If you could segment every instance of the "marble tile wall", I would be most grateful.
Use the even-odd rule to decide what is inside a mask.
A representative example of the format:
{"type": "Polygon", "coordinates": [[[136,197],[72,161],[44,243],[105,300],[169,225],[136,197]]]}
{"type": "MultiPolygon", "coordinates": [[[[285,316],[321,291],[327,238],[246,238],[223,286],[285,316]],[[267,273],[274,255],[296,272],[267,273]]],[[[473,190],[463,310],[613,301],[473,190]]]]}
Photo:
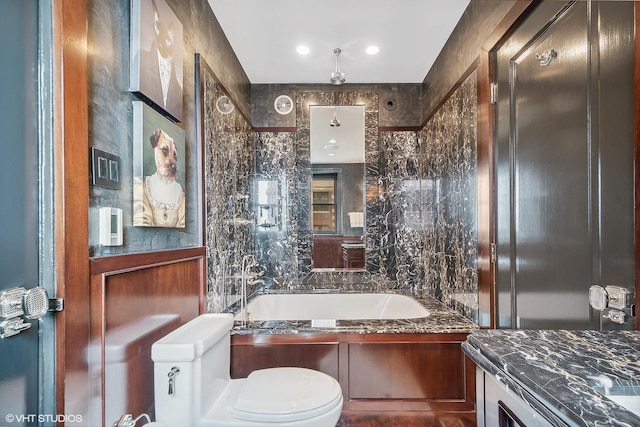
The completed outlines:
{"type": "MultiPolygon", "coordinates": [[[[212,119],[221,121],[210,128],[218,133],[206,137],[213,142],[207,150],[212,153],[206,173],[216,182],[207,179],[207,234],[210,238],[209,309],[217,312],[224,304],[225,298],[236,293],[233,275],[238,273],[241,256],[252,249],[265,272],[266,283],[274,290],[294,290],[312,288],[358,290],[366,283],[366,289],[400,289],[430,294],[473,320],[477,317],[476,156],[476,77],[474,72],[453,94],[420,131],[379,131],[377,123],[378,96],[373,92],[296,92],[296,131],[258,132],[253,136],[233,115],[223,116],[209,108],[212,119]],[[311,272],[309,126],[308,105],[353,105],[364,102],[366,106],[365,156],[366,208],[366,272],[311,272]],[[259,182],[271,182],[274,197],[267,226],[260,225],[263,206],[257,203],[259,182]],[[252,219],[253,223],[245,227],[230,226],[228,222],[235,216],[252,219]],[[254,148],[255,172],[251,167],[250,150],[254,148]],[[238,198],[249,195],[248,200],[238,198]]],[[[220,92],[213,82],[213,97],[220,92]]]]}
{"type": "Polygon", "coordinates": [[[420,223],[421,194],[420,190],[419,167],[420,151],[418,133],[414,131],[380,132],[380,164],[381,176],[379,230],[381,245],[381,265],[387,278],[395,282],[398,288],[409,289],[419,289],[422,285],[422,274],[420,261],[422,242],[420,223]]]}
{"type": "Polygon", "coordinates": [[[423,244],[421,261],[424,274],[424,287],[434,296],[473,320],[477,320],[478,311],[477,242],[477,152],[476,125],[477,93],[476,72],[473,72],[432,117],[421,131],[420,163],[421,167],[421,201],[423,244]]]}
{"type": "Polygon", "coordinates": [[[389,280],[379,280],[378,276],[386,278],[387,268],[381,260],[381,245],[385,234],[380,232],[385,223],[381,216],[382,202],[380,198],[380,162],[378,124],[378,94],[373,92],[356,92],[311,91],[296,93],[296,132],[259,132],[257,140],[256,175],[276,177],[286,188],[286,220],[281,231],[257,231],[256,251],[261,263],[267,266],[267,276],[276,280],[273,287],[279,289],[294,289],[311,284],[315,287],[329,288],[362,282],[362,274],[346,273],[311,273],[312,254],[310,224],[310,189],[311,167],[309,158],[310,142],[310,130],[309,105],[365,105],[365,130],[366,236],[367,281],[379,283],[382,288],[389,287],[389,280]]]}
{"type": "Polygon", "coordinates": [[[365,105],[365,183],[367,191],[366,196],[365,219],[366,269],[371,272],[380,270],[380,235],[377,231],[379,220],[378,216],[379,208],[378,192],[379,174],[378,104],[378,93],[353,91],[354,92],[313,91],[311,92],[298,92],[296,96],[296,179],[298,186],[297,213],[298,233],[297,239],[298,273],[300,278],[307,276],[311,271],[312,252],[311,248],[310,215],[309,211],[310,201],[310,184],[311,178],[309,154],[310,148],[310,128],[309,105],[365,105]]]}
{"type": "MultiPolygon", "coordinates": [[[[259,132],[256,139],[256,179],[268,181],[273,184],[276,191],[274,203],[270,208],[274,226],[270,227],[261,226],[261,221],[257,222],[255,235],[256,243],[256,254],[258,261],[265,271],[265,277],[273,288],[288,288],[298,283],[298,231],[297,208],[299,198],[295,143],[295,132],[259,132]]],[[[258,199],[254,191],[254,200],[258,199]]],[[[263,207],[257,206],[258,211],[263,207]]]]}
{"type": "Polygon", "coordinates": [[[251,207],[251,186],[254,169],[254,156],[255,150],[254,133],[245,117],[235,108],[231,113],[223,114],[216,106],[216,102],[227,95],[216,82],[213,75],[203,66],[201,75],[203,90],[204,173],[205,177],[204,191],[207,257],[207,312],[222,312],[238,298],[242,260],[244,256],[254,253],[255,239],[253,227],[253,213],[251,207]]]}
{"type": "Polygon", "coordinates": [[[354,105],[356,97],[366,99],[368,106],[376,106],[375,94],[343,93],[317,91],[297,93],[297,132],[260,132],[257,139],[256,173],[277,178],[286,185],[286,221],[281,230],[256,233],[256,249],[262,264],[267,266],[268,274],[277,280],[273,287],[281,289],[314,288],[358,289],[365,280],[370,288],[426,291],[472,319],[477,315],[476,230],[476,77],[473,73],[420,131],[379,131],[374,125],[375,108],[368,110],[366,156],[366,272],[357,274],[346,272],[311,272],[311,253],[309,225],[309,192],[310,182],[308,105],[354,105]]]}

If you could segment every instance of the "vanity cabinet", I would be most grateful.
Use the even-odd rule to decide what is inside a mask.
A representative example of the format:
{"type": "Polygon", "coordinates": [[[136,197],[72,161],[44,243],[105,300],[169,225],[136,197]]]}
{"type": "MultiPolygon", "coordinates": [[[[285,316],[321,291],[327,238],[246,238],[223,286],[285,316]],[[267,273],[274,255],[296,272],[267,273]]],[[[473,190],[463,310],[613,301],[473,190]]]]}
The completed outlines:
{"type": "Polygon", "coordinates": [[[639,331],[547,330],[484,330],[474,331],[462,345],[463,352],[476,364],[476,387],[478,426],[485,427],[518,426],[535,427],[560,426],[579,427],[623,426],[640,426],[640,411],[635,412],[634,403],[640,402],[640,392],[636,389],[640,375],[640,355],[637,350],[640,339],[639,331]]]}
{"type": "Polygon", "coordinates": [[[346,260],[343,248],[343,244],[358,244],[362,245],[360,238],[338,235],[325,235],[319,234],[312,237],[313,252],[313,268],[364,268],[364,249],[361,250],[361,260],[357,259],[356,253],[350,253],[346,260]]]}
{"type": "Polygon", "coordinates": [[[343,264],[345,268],[356,269],[365,267],[365,249],[364,244],[352,243],[341,243],[342,252],[343,264]]]}
{"type": "Polygon", "coordinates": [[[480,368],[476,366],[476,386],[477,414],[478,418],[477,423],[477,427],[552,427],[552,424],[545,419],[526,402],[512,391],[508,390],[507,387],[494,376],[484,371],[480,368]]]}

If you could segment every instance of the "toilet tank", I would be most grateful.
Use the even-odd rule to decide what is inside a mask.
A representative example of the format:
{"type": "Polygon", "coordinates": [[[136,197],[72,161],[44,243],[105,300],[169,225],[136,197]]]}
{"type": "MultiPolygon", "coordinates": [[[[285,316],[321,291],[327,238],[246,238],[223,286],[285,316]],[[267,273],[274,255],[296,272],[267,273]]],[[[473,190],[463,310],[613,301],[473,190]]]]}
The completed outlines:
{"type": "MultiPolygon", "coordinates": [[[[149,360],[151,347],[153,343],[179,326],[179,316],[174,314],[148,316],[106,331],[104,347],[104,393],[105,419],[107,425],[112,425],[125,413],[152,413],[153,405],[153,392],[150,381],[153,375],[153,367],[149,360]]],[[[100,351],[98,346],[95,351],[100,351]]]]}
{"type": "Polygon", "coordinates": [[[178,328],[153,344],[151,354],[154,365],[154,391],[156,420],[169,427],[195,425],[197,421],[202,418],[203,410],[210,408],[215,400],[222,392],[230,380],[230,331],[233,325],[233,317],[230,313],[218,314],[203,314],[178,328]],[[169,395],[169,374],[176,367],[180,372],[174,375],[173,393],[169,395]]]}

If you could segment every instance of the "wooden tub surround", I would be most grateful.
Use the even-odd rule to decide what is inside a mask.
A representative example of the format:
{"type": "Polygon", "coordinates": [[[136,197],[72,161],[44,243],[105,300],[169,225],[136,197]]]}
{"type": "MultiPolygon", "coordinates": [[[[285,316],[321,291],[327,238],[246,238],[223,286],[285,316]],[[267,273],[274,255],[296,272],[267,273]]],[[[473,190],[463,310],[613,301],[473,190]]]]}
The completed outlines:
{"type": "Polygon", "coordinates": [[[461,344],[467,337],[468,333],[366,333],[299,333],[295,334],[236,334],[231,336],[231,374],[233,378],[245,377],[254,370],[270,367],[293,366],[315,369],[331,375],[339,381],[344,395],[342,425],[368,425],[363,421],[374,415],[384,413],[386,417],[402,419],[402,426],[425,425],[425,419],[432,417],[436,419],[454,413],[475,421],[475,376],[474,365],[461,350],[461,344]]]}
{"type": "MultiPolygon", "coordinates": [[[[338,379],[343,392],[344,402],[340,426],[377,426],[380,414],[389,421],[386,425],[400,425],[404,427],[437,425],[433,421],[450,419],[454,421],[445,425],[465,426],[474,424],[468,420],[475,420],[475,366],[462,352],[461,345],[471,331],[477,330],[477,325],[426,293],[416,291],[363,289],[359,292],[344,291],[349,297],[362,295],[362,300],[339,303],[354,308],[352,316],[347,315],[335,321],[335,326],[314,325],[311,320],[292,320],[293,312],[275,310],[271,319],[292,319],[288,320],[249,320],[243,328],[238,320],[231,335],[231,374],[233,378],[243,378],[256,369],[289,366],[304,367],[321,371],[338,379]],[[428,314],[420,317],[399,318],[395,315],[388,317],[361,318],[356,315],[362,313],[356,308],[361,304],[371,304],[369,297],[375,293],[400,294],[409,297],[424,307],[428,314]]],[[[309,304],[310,291],[299,291],[303,298],[294,304],[309,304]]],[[[309,308],[302,311],[310,315],[322,315],[309,308]]],[[[321,306],[324,293],[319,292],[317,305],[321,306]]]]}

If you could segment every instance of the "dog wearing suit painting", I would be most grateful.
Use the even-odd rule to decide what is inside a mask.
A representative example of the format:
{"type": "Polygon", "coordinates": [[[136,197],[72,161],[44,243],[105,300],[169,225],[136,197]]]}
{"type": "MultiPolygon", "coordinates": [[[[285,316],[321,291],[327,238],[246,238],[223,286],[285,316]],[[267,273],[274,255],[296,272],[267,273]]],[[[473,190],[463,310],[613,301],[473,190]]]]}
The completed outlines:
{"type": "Polygon", "coordinates": [[[160,128],[156,128],[150,135],[150,143],[153,150],[156,170],[152,175],[134,178],[134,216],[133,220],[134,226],[185,228],[185,194],[183,188],[176,180],[178,173],[178,154],[174,140],[160,128]]]}
{"type": "MultiPolygon", "coordinates": [[[[182,116],[182,79],[177,76],[178,68],[182,66],[181,57],[177,58],[178,49],[181,49],[181,33],[180,25],[173,15],[165,11],[165,16],[161,18],[158,6],[155,0],[151,0],[151,5],[153,21],[152,32],[153,38],[149,50],[140,50],[140,92],[166,111],[176,119],[180,120],[182,116]]],[[[169,11],[168,6],[162,2],[169,11]]]]}

